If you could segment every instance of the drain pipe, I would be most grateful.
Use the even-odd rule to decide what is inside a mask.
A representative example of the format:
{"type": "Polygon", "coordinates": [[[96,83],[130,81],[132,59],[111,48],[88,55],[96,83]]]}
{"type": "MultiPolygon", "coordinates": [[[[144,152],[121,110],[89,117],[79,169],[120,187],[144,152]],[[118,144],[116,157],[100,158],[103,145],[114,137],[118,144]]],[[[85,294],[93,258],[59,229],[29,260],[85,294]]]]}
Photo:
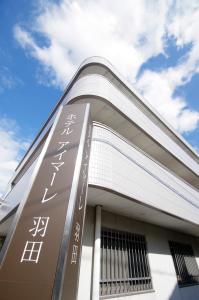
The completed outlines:
{"type": "Polygon", "coordinates": [[[99,289],[100,283],[100,246],[101,228],[101,206],[97,204],[96,209],[95,230],[94,245],[93,267],[93,271],[92,290],[92,300],[99,300],[100,293],[99,289]]]}

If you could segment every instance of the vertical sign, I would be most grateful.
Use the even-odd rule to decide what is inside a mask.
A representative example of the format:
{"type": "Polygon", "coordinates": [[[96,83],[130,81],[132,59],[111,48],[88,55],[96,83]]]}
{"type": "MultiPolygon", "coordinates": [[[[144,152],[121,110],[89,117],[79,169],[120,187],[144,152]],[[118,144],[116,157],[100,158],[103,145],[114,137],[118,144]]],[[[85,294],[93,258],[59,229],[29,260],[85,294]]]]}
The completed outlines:
{"type": "Polygon", "coordinates": [[[34,180],[6,253],[0,269],[0,300],[12,300],[14,299],[27,300],[76,300],[82,237],[86,205],[87,179],[92,127],[89,115],[89,104],[64,105],[61,112],[50,132],[41,154],[43,158],[39,165],[39,169],[33,180],[34,180]]]}

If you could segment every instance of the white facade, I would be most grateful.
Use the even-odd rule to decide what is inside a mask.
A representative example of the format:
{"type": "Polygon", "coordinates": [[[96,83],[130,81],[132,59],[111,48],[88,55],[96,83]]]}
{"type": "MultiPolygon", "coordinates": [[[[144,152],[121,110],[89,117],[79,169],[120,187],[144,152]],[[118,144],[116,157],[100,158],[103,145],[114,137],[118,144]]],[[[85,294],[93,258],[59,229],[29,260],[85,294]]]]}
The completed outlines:
{"type": "MultiPolygon", "coordinates": [[[[197,285],[183,288],[179,288],[177,284],[175,270],[168,243],[168,240],[173,240],[184,243],[188,243],[193,247],[197,260],[198,265],[199,263],[199,243],[194,237],[169,230],[143,222],[137,221],[131,218],[127,218],[123,216],[115,214],[102,210],[102,226],[114,228],[120,230],[128,231],[145,235],[147,241],[148,255],[152,278],[153,288],[152,290],[144,293],[139,293],[117,297],[112,298],[114,299],[123,300],[180,300],[195,300],[199,299],[199,286],[197,285]]],[[[87,215],[86,222],[83,245],[81,269],[80,272],[80,279],[78,299],[90,300],[92,272],[92,264],[94,227],[93,223],[95,218],[95,208],[89,207],[87,211],[87,215]],[[85,269],[86,271],[86,277],[85,274],[85,269]]]]}
{"type": "Polygon", "coordinates": [[[96,287],[97,275],[100,281],[100,247],[94,236],[96,222],[95,207],[102,206],[101,219],[101,227],[137,234],[144,235],[147,243],[148,257],[153,289],[123,293],[118,296],[111,294],[102,298],[153,300],[193,300],[199,299],[199,284],[179,287],[174,263],[169,246],[169,241],[188,244],[192,247],[197,264],[199,265],[199,156],[175,130],[140,96],[129,85],[106,60],[99,58],[92,58],[87,60],[82,64],[66,90],[62,98],[31,146],[24,158],[18,167],[0,207],[0,235],[7,235],[10,226],[17,207],[24,196],[24,191],[30,186],[30,178],[35,167],[43,145],[42,140],[52,124],[60,104],[85,103],[90,103],[93,126],[91,153],[89,167],[87,211],[84,234],[79,282],[78,300],[94,300],[99,299],[99,280],[96,287]]]}

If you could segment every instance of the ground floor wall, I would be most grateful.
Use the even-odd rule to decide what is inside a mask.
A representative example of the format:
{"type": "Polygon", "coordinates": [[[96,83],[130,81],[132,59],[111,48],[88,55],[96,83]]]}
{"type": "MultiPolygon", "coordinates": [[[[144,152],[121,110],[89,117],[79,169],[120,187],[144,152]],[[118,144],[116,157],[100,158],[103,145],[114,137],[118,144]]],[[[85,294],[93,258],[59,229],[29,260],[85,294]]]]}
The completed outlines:
{"type": "MultiPolygon", "coordinates": [[[[149,263],[152,277],[153,290],[139,294],[134,294],[117,297],[114,297],[115,300],[189,300],[195,300],[199,299],[199,285],[189,286],[181,288],[178,287],[175,269],[168,242],[169,240],[189,244],[192,246],[198,264],[199,266],[199,244],[197,239],[191,236],[190,236],[146,223],[134,220],[102,210],[102,226],[108,228],[130,232],[144,235],[147,243],[149,263]]],[[[92,269],[94,236],[95,220],[95,208],[91,207],[87,207],[86,219],[83,242],[82,255],[80,271],[80,276],[78,294],[78,300],[91,300],[92,280],[92,269]]]]}

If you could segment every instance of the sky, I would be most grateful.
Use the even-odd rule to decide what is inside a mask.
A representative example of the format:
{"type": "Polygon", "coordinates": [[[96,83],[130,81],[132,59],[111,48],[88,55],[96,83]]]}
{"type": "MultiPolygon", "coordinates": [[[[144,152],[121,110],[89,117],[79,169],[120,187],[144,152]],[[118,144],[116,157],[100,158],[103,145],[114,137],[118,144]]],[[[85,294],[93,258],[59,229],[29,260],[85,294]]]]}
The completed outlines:
{"type": "Polygon", "coordinates": [[[195,150],[199,152],[199,36],[198,32],[199,24],[199,1],[189,0],[78,0],[28,0],[0,0],[0,9],[1,13],[0,24],[0,197],[4,193],[7,183],[13,174],[14,170],[33,139],[45,121],[62,94],[65,87],[83,60],[91,56],[102,56],[108,59],[139,93],[143,95],[148,102],[190,143],[195,150]]]}

